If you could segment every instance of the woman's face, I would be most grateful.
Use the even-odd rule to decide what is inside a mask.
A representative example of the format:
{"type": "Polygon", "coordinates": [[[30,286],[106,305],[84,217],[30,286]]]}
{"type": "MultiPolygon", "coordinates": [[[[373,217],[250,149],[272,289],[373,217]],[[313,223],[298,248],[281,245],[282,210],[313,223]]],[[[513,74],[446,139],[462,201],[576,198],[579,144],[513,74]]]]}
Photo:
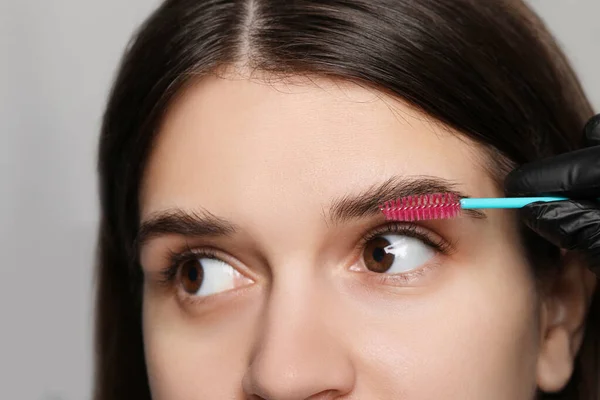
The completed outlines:
{"type": "Polygon", "coordinates": [[[483,153],[472,144],[396,100],[360,86],[322,80],[291,82],[209,77],[186,90],[169,110],[150,158],[141,189],[141,263],[144,269],[143,332],[151,391],[155,400],[244,399],[300,400],[305,399],[533,399],[536,387],[536,368],[540,351],[540,309],[533,279],[519,244],[517,226],[510,211],[496,210],[449,220],[386,224],[376,204],[402,195],[452,189],[473,197],[492,197],[502,195],[484,167],[483,153]]]}

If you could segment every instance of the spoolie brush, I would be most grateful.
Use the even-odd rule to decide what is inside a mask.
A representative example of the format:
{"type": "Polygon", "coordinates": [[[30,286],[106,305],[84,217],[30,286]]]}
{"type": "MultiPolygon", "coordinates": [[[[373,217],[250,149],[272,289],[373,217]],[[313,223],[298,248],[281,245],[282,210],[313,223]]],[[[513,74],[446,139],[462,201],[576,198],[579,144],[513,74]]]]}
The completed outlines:
{"type": "Polygon", "coordinates": [[[456,218],[461,214],[461,210],[472,209],[507,209],[520,208],[535,202],[546,202],[567,200],[567,198],[561,197],[530,197],[508,198],[462,198],[452,193],[437,193],[435,194],[430,194],[411,196],[385,202],[380,207],[387,220],[402,221],[413,221],[456,218]]]}

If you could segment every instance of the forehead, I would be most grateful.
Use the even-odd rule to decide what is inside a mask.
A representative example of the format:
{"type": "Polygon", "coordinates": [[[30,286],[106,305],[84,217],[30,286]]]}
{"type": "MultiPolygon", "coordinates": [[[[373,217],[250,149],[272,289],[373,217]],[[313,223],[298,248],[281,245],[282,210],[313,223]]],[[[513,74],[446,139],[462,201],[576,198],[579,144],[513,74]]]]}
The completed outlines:
{"type": "Polygon", "coordinates": [[[456,181],[470,196],[482,196],[495,190],[494,184],[481,167],[482,154],[474,144],[436,123],[402,102],[374,90],[350,83],[314,79],[294,82],[211,76],[204,78],[185,90],[171,107],[160,129],[143,181],[140,202],[142,217],[165,208],[173,207],[192,208],[201,206],[220,215],[231,215],[232,211],[241,209],[251,212],[266,210],[288,212],[322,205],[325,200],[347,194],[350,190],[360,191],[393,175],[419,175],[436,176],[456,181]]]}

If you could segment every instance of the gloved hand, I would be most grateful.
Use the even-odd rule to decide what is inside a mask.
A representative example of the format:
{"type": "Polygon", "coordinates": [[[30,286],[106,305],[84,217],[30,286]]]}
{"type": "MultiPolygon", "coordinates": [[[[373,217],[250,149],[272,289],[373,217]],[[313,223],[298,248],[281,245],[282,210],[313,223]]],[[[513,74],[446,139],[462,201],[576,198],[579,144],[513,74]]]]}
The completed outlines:
{"type": "Polygon", "coordinates": [[[586,259],[591,270],[600,278],[600,199],[600,137],[600,114],[592,118],[585,127],[586,148],[523,165],[510,173],[505,180],[505,189],[507,196],[531,196],[552,195],[567,197],[572,200],[544,203],[534,203],[519,210],[526,225],[543,237],[560,248],[581,253],[586,259]]]}

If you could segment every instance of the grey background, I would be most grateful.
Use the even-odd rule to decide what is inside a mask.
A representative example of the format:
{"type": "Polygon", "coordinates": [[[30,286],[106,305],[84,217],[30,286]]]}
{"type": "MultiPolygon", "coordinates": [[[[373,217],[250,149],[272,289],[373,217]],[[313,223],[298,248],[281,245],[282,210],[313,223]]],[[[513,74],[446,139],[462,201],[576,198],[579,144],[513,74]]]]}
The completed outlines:
{"type": "MultiPolygon", "coordinates": [[[[92,293],[93,275],[92,265],[97,216],[95,154],[99,122],[106,96],[121,53],[133,30],[160,1],[156,0],[86,0],[16,1],[0,0],[0,351],[0,399],[33,399],[72,400],[89,398],[92,379],[92,293]]],[[[600,25],[597,21],[600,10],[600,0],[530,0],[553,30],[579,73],[588,94],[598,110],[600,106],[600,25]]]]}

